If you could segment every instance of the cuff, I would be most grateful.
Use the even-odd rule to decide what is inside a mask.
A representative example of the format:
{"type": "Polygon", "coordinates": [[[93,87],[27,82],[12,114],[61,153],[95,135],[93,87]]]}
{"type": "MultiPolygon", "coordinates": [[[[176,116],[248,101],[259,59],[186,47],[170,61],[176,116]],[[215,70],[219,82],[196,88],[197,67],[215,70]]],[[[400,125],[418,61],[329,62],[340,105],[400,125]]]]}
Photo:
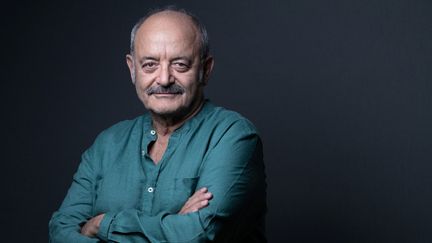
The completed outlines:
{"type": "Polygon", "coordinates": [[[99,230],[97,234],[97,237],[101,239],[103,241],[108,241],[108,239],[110,227],[114,218],[115,218],[115,214],[110,212],[106,212],[99,226],[99,230]]]}

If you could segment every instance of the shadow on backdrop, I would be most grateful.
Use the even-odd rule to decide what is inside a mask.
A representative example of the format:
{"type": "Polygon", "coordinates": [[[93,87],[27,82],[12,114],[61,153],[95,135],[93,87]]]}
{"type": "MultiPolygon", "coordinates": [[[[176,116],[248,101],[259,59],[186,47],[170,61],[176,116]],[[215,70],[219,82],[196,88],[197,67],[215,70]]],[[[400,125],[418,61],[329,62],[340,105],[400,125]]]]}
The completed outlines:
{"type": "MultiPolygon", "coordinates": [[[[432,131],[432,68],[432,6],[429,1],[389,1],[224,1],[212,2],[190,1],[178,5],[189,9],[201,17],[208,28],[216,61],[215,71],[207,88],[207,96],[215,103],[238,111],[254,122],[260,131],[264,141],[268,181],[268,205],[267,229],[269,242],[432,242],[432,210],[431,143],[432,131]]],[[[3,143],[5,172],[2,178],[6,195],[2,202],[6,223],[5,242],[47,242],[47,222],[53,211],[59,207],[77,167],[81,153],[89,146],[100,131],[121,120],[133,118],[144,112],[131,84],[125,62],[131,25],[150,7],[166,5],[168,1],[91,2],[77,1],[64,3],[52,2],[20,3],[5,7],[3,45],[5,49],[2,75],[3,125],[6,138],[3,143]]]]}

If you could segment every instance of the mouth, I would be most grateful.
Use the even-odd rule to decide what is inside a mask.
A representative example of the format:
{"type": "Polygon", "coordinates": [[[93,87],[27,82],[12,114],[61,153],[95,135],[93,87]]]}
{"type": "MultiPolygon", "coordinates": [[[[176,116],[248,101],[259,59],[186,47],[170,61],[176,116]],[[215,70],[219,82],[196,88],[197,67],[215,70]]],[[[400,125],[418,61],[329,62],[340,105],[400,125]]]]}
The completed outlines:
{"type": "Polygon", "coordinates": [[[175,94],[179,94],[183,93],[179,91],[180,92],[165,92],[161,91],[163,92],[156,92],[152,94],[170,94],[177,95],[175,94]]]}
{"type": "Polygon", "coordinates": [[[153,96],[155,96],[157,98],[171,98],[182,94],[180,93],[154,93],[153,96]]]}

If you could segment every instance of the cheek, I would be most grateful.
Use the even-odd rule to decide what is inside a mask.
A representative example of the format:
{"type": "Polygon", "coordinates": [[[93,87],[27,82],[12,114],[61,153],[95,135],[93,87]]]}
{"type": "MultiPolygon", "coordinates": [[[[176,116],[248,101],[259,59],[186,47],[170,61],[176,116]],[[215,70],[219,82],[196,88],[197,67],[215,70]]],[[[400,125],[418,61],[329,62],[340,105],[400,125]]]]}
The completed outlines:
{"type": "Polygon", "coordinates": [[[146,101],[150,98],[149,97],[146,92],[147,88],[147,87],[142,84],[141,82],[137,82],[135,85],[136,92],[138,96],[141,101],[146,101]]]}
{"type": "Polygon", "coordinates": [[[196,91],[200,88],[202,83],[200,77],[202,75],[198,72],[189,76],[185,79],[183,79],[188,81],[183,83],[183,87],[187,90],[188,93],[196,93],[196,91]]]}
{"type": "Polygon", "coordinates": [[[138,74],[136,77],[135,82],[136,80],[135,85],[137,89],[137,90],[142,92],[146,90],[151,86],[153,78],[146,75],[138,74]]]}
{"type": "Polygon", "coordinates": [[[198,84],[194,84],[196,85],[190,85],[192,86],[188,87],[185,99],[187,100],[185,101],[189,103],[192,102],[199,97],[202,89],[200,85],[198,84]]]}

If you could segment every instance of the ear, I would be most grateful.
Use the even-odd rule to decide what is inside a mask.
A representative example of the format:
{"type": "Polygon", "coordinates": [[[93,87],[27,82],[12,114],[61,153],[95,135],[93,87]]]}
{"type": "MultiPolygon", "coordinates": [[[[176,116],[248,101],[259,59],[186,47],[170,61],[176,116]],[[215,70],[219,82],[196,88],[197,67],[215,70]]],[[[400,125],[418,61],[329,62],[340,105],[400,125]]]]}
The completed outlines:
{"type": "Polygon", "coordinates": [[[210,57],[207,57],[203,64],[203,76],[202,81],[203,85],[205,85],[207,84],[214,66],[214,58],[212,56],[208,56],[210,57]]]}
{"type": "Polygon", "coordinates": [[[127,54],[126,57],[126,61],[130,72],[132,83],[135,84],[135,68],[133,56],[131,54],[127,54]]]}

